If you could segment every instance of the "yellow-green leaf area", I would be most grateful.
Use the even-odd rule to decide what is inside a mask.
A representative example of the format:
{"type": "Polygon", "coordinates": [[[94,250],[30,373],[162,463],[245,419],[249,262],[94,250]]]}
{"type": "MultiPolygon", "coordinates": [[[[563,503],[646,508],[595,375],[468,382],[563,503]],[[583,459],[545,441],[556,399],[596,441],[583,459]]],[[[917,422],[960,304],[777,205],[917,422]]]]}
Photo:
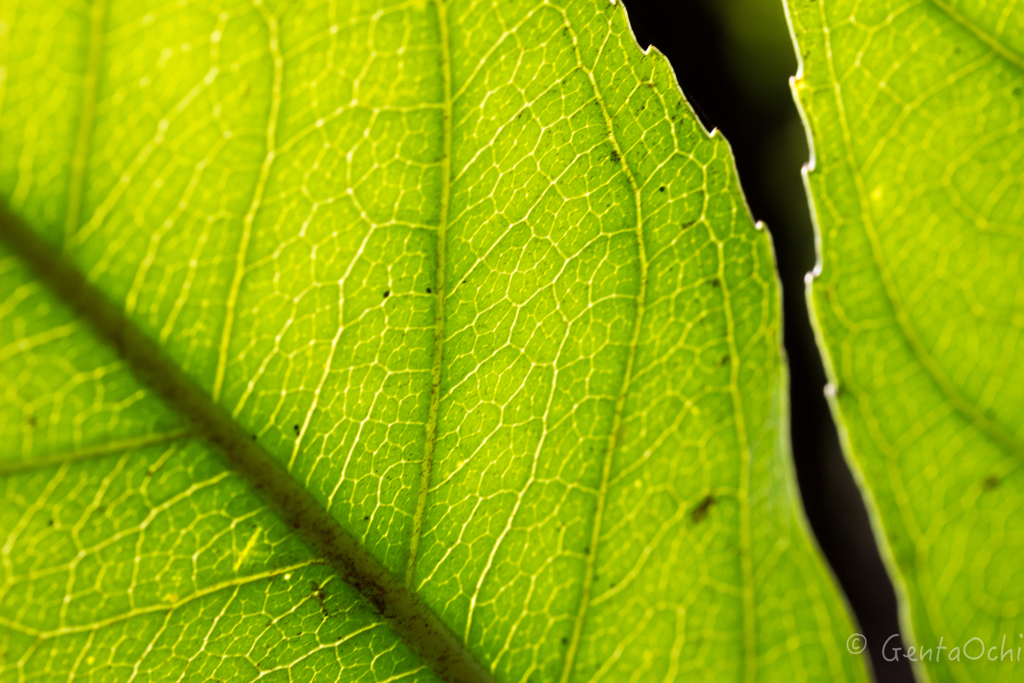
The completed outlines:
{"type": "Polygon", "coordinates": [[[820,236],[820,271],[808,294],[834,386],[834,408],[843,428],[846,449],[865,486],[902,597],[904,635],[926,655],[917,666],[921,675],[935,681],[1010,681],[1020,677],[1005,651],[1018,660],[1024,601],[1019,571],[1024,535],[1020,516],[1024,446],[1024,194],[1022,107],[1024,103],[1024,7],[1014,3],[956,0],[787,3],[803,66],[794,84],[815,149],[808,180],[820,236]],[[979,642],[985,643],[985,655],[976,659],[979,642]],[[959,645],[959,662],[949,655],[959,645]]]}
{"type": "Polygon", "coordinates": [[[466,652],[495,681],[798,680],[864,680],[863,662],[844,651],[851,622],[804,526],[790,469],[777,285],[768,235],[748,217],[726,142],[705,132],[689,110],[662,55],[638,50],[621,7],[604,2],[107,1],[42,3],[6,0],[0,8],[0,196],[48,247],[11,225],[0,231],[0,492],[0,680],[436,680],[422,645],[393,630],[388,607],[398,590],[416,594],[452,635],[453,651],[466,652]],[[265,452],[311,500],[326,528],[338,527],[402,589],[379,593],[346,578],[279,497],[253,464],[265,452]],[[80,297],[52,273],[84,278],[80,297]],[[139,356],[150,343],[159,362],[139,356]]]}

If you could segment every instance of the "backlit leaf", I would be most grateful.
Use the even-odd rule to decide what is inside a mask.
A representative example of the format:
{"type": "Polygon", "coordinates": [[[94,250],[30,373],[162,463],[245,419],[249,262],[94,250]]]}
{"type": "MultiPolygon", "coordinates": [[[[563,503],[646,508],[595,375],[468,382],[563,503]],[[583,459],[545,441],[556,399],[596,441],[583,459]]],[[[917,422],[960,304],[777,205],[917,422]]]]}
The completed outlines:
{"type": "Polygon", "coordinates": [[[860,680],[864,665],[842,648],[852,626],[797,512],[785,430],[785,371],[780,358],[778,295],[768,235],[749,220],[726,142],[703,131],[684,101],[664,58],[638,50],[621,8],[603,1],[476,2],[3,0],[0,11],[0,191],[13,211],[0,233],[0,496],[0,680],[427,680],[467,652],[497,681],[860,680]],[[452,636],[425,642],[409,635],[434,614],[452,636]]]}
{"type": "Polygon", "coordinates": [[[923,672],[935,681],[1019,681],[1024,625],[1024,584],[1019,577],[1024,548],[1021,459],[1024,454],[1024,252],[1024,5],[976,0],[882,1],[789,1],[789,12],[804,66],[794,85],[816,149],[808,179],[820,235],[821,265],[809,295],[833,384],[833,402],[851,460],[865,485],[903,601],[905,636],[918,647],[923,672]]]}

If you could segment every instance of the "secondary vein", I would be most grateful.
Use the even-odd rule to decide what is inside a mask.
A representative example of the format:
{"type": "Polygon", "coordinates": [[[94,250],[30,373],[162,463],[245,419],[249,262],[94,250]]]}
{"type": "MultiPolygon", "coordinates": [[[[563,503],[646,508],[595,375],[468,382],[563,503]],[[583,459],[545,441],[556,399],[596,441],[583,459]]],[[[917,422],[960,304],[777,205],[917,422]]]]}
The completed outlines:
{"type": "Polygon", "coordinates": [[[71,173],[65,222],[65,245],[80,227],[85,176],[93,130],[100,71],[103,53],[106,16],[106,0],[94,0],[91,6],[90,15],[88,54],[83,82],[81,116],[78,127],[76,145],[71,162],[71,173]]]}
{"type": "Polygon", "coordinates": [[[246,271],[247,256],[256,216],[262,203],[263,196],[276,155],[277,127],[282,98],[284,62],[279,39],[279,28],[277,18],[266,9],[262,2],[255,2],[268,28],[269,39],[268,43],[273,62],[273,76],[271,100],[266,129],[266,151],[254,190],[251,202],[243,221],[243,227],[238,250],[234,274],[225,307],[225,318],[219,347],[218,360],[212,392],[213,400],[219,400],[225,377],[229,349],[241,285],[246,271]]]}
{"type": "MultiPolygon", "coordinates": [[[[609,140],[620,160],[635,203],[636,223],[635,227],[639,270],[639,280],[636,298],[636,309],[624,372],[605,449],[589,548],[587,555],[580,603],[560,678],[561,683],[567,683],[571,677],[582,637],[583,629],[592,598],[599,546],[614,453],[619,444],[626,401],[632,381],[637,349],[641,333],[645,310],[648,273],[648,261],[643,230],[643,218],[639,187],[624,152],[617,140],[611,115],[608,111],[593,72],[584,64],[579,52],[578,39],[567,16],[562,10],[563,20],[571,35],[579,68],[587,75],[606,128],[609,140]]],[[[603,44],[594,62],[595,66],[604,48],[603,44]]]]}
{"type": "Polygon", "coordinates": [[[128,438],[96,446],[42,456],[4,461],[0,461],[0,477],[31,471],[68,463],[100,458],[120,452],[184,439],[191,434],[186,428],[177,430],[128,438]]]}
{"type": "Polygon", "coordinates": [[[723,298],[723,310],[726,322],[730,364],[730,395],[733,406],[734,427],[741,456],[738,498],[740,504],[739,515],[740,567],[743,578],[742,595],[743,608],[744,680],[748,683],[753,683],[756,679],[757,643],[751,525],[751,476],[753,465],[753,456],[745,423],[743,400],[739,385],[740,355],[736,343],[735,321],[730,290],[725,270],[726,259],[723,242],[718,242],[718,276],[723,298]]]}
{"type": "Polygon", "coordinates": [[[986,32],[976,23],[959,13],[950,5],[942,0],[931,0],[932,4],[944,12],[947,16],[1005,60],[1020,70],[1024,70],[1024,57],[1014,52],[1000,42],[997,36],[986,32]]]}
{"type": "Polygon", "coordinates": [[[444,0],[434,0],[439,28],[443,102],[442,116],[443,140],[442,144],[440,208],[436,242],[435,281],[435,321],[430,400],[419,488],[405,575],[406,586],[412,588],[429,493],[433,461],[436,445],[440,403],[440,392],[445,334],[446,254],[451,187],[452,91],[450,44],[447,10],[444,0]]]}

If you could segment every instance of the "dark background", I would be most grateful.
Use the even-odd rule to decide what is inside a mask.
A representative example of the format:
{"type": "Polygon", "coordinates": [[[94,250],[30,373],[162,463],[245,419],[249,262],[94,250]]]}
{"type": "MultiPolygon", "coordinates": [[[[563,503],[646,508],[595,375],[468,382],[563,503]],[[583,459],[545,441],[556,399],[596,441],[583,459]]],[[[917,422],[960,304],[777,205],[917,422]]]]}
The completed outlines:
{"type": "Polygon", "coordinates": [[[653,44],[669,58],[685,95],[707,129],[719,128],[732,146],[742,185],[754,218],[767,223],[774,242],[784,294],[784,332],[791,376],[791,422],[793,451],[804,507],[815,535],[845,593],[867,642],[878,683],[913,682],[908,662],[885,662],[881,655],[884,640],[898,631],[896,598],[875,544],[863,501],[843,457],[823,391],[826,380],[811,329],[804,299],[804,275],[815,266],[814,237],[800,169],[809,158],[805,133],[789,88],[789,77],[796,74],[797,64],[781,0],[624,0],[637,41],[644,47],[653,44]]]}

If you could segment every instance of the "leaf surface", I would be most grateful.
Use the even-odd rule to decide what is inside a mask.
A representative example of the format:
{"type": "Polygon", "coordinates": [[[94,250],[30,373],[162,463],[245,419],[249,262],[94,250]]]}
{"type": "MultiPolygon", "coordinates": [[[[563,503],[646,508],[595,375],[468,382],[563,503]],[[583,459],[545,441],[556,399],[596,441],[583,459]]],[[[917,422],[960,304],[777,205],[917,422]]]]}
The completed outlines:
{"type": "Polygon", "coordinates": [[[661,55],[640,53],[620,6],[582,0],[561,3],[379,2],[6,2],[0,8],[0,193],[33,233],[7,223],[0,234],[0,496],[0,680],[104,679],[434,680],[438,662],[467,652],[499,681],[687,680],[698,674],[724,680],[862,680],[864,664],[841,649],[852,626],[797,511],[785,431],[785,370],[780,357],[778,296],[768,235],[749,220],[726,142],[699,127],[661,55]],[[404,590],[444,623],[456,645],[440,653],[404,633],[389,615],[404,590]],[[370,585],[345,574],[346,562],[381,567],[385,577],[370,585]]]}
{"type": "Polygon", "coordinates": [[[1013,681],[1020,675],[1001,652],[1011,651],[1018,662],[1024,589],[1018,573],[1024,546],[1021,506],[1024,442],[1024,177],[1022,119],[1024,100],[1024,8],[1015,3],[989,3],[976,0],[880,1],[788,2],[803,66],[794,86],[813,140],[814,158],[808,177],[820,239],[820,273],[808,293],[832,382],[834,409],[843,429],[847,452],[866,488],[903,603],[905,636],[932,654],[919,665],[932,681],[1013,681]],[[959,662],[952,661],[950,648],[960,646],[959,662]]]}

